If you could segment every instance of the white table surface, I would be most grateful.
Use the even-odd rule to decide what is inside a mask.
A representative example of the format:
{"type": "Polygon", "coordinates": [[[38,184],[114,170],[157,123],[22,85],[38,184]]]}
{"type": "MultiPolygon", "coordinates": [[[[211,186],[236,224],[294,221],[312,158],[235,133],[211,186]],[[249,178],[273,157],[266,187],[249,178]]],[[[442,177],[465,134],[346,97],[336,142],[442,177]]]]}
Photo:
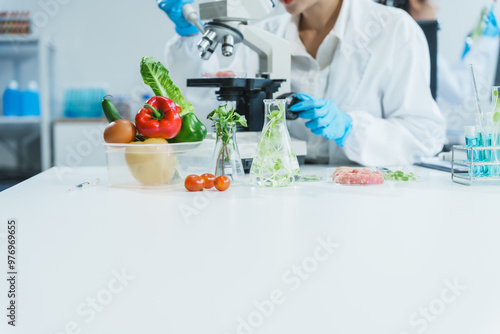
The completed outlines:
{"type": "MultiPolygon", "coordinates": [[[[230,187],[227,192],[207,191],[189,194],[182,188],[163,190],[132,190],[112,188],[107,185],[106,168],[51,169],[0,194],[0,262],[6,276],[6,222],[10,217],[18,220],[18,317],[15,329],[6,324],[7,283],[0,279],[0,333],[63,333],[122,334],[135,333],[210,334],[260,333],[265,334],[400,334],[407,333],[499,334],[500,328],[500,188],[496,186],[464,186],[452,183],[448,173],[416,168],[421,181],[408,183],[387,183],[381,186],[351,187],[334,185],[330,180],[317,183],[301,183],[295,188],[263,189],[246,185],[230,187]],[[102,179],[99,186],[68,192],[68,187],[96,177],[102,179]]],[[[332,168],[305,166],[303,173],[329,174],[332,168]]]]}

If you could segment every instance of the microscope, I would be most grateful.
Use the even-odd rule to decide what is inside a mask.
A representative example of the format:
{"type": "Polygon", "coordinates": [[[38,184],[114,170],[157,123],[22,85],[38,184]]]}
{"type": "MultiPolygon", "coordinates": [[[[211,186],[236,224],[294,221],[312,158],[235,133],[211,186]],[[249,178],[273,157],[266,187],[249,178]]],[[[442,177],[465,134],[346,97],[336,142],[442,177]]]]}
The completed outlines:
{"type": "Polygon", "coordinates": [[[238,56],[234,45],[241,43],[257,53],[259,60],[259,72],[252,78],[215,77],[207,78],[195,78],[187,80],[187,87],[214,87],[219,89],[216,93],[219,101],[235,101],[237,112],[245,116],[248,122],[248,131],[259,131],[263,128],[264,118],[263,99],[272,98],[275,92],[280,93],[290,92],[290,71],[291,67],[290,46],[289,42],[267,31],[248,24],[249,21],[263,18],[269,14],[275,6],[273,0],[222,0],[202,3],[199,6],[199,19],[191,5],[183,5],[183,15],[190,22],[198,22],[197,26],[203,35],[197,46],[201,59],[208,60],[220,45],[222,55],[226,57],[238,56]],[[206,22],[203,27],[198,23],[200,19],[206,22]]]}
{"type": "MultiPolygon", "coordinates": [[[[222,55],[226,57],[238,56],[235,47],[239,42],[257,53],[259,60],[259,72],[252,78],[224,77],[208,77],[187,79],[187,87],[206,87],[219,88],[216,92],[218,101],[231,101],[236,103],[236,111],[247,118],[248,128],[242,128],[243,132],[239,132],[238,141],[245,169],[249,168],[253,151],[252,147],[256,147],[260,134],[256,131],[261,131],[264,123],[264,99],[271,99],[278,96],[281,98],[290,94],[291,58],[291,48],[289,42],[269,32],[255,26],[249,25],[249,21],[261,19],[271,13],[275,6],[274,0],[219,0],[200,3],[199,8],[199,15],[191,5],[187,4],[182,7],[182,13],[186,20],[196,26],[203,35],[197,46],[201,59],[208,60],[220,45],[222,55]],[[247,158],[244,152],[252,152],[247,158]],[[200,20],[207,22],[201,26],[200,20]]],[[[306,143],[302,141],[292,140],[292,144],[300,162],[303,163],[306,153],[306,143]]],[[[298,116],[288,113],[293,120],[298,116]]]]}

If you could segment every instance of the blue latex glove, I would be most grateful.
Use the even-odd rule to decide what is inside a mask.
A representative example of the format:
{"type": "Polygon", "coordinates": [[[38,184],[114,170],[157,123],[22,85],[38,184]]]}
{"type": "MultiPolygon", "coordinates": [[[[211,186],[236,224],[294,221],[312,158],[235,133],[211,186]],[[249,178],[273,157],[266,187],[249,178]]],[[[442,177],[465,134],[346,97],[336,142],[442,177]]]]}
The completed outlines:
{"type": "Polygon", "coordinates": [[[184,17],[182,13],[182,6],[189,3],[191,3],[195,0],[158,0],[158,5],[168,16],[172,20],[175,25],[175,29],[178,34],[182,36],[186,36],[195,34],[199,31],[195,26],[188,22],[184,17]]]}
{"type": "Polygon", "coordinates": [[[483,31],[483,35],[486,36],[491,37],[495,37],[500,36],[500,31],[496,18],[494,14],[494,7],[492,7],[489,12],[483,19],[484,23],[485,23],[485,27],[483,31]]]}
{"type": "Polygon", "coordinates": [[[471,45],[469,40],[466,40],[463,53],[462,52],[462,57],[461,59],[463,60],[470,50],[471,49],[471,45]]]}
{"type": "Polygon", "coordinates": [[[301,111],[298,116],[305,119],[311,119],[304,124],[316,135],[323,136],[329,140],[332,140],[336,142],[338,146],[343,146],[352,129],[352,118],[337,107],[334,102],[328,99],[316,99],[303,93],[299,93],[295,96],[302,101],[290,107],[290,111],[296,112],[301,111]]]}
{"type": "MultiPolygon", "coordinates": [[[[500,29],[497,22],[496,18],[494,14],[494,6],[492,6],[489,12],[483,16],[482,21],[483,28],[482,29],[481,35],[494,38],[500,36],[500,29]]],[[[471,48],[475,38],[470,36],[466,40],[464,50],[462,56],[462,60],[467,55],[471,48]]]]}

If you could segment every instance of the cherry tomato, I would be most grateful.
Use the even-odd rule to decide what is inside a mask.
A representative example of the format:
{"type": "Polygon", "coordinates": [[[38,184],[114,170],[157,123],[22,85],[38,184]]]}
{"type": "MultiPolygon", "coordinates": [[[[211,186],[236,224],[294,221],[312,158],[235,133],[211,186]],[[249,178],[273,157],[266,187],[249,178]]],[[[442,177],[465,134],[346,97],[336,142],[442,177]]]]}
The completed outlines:
{"type": "Polygon", "coordinates": [[[186,177],[185,182],[185,188],[189,191],[193,192],[196,191],[200,191],[204,189],[205,183],[204,179],[201,177],[197,175],[190,175],[186,177]]]}
{"type": "Polygon", "coordinates": [[[230,179],[226,176],[222,175],[215,178],[215,188],[220,191],[224,191],[228,189],[230,185],[230,179]]]}
{"type": "Polygon", "coordinates": [[[210,189],[210,188],[214,187],[215,180],[215,176],[214,175],[209,173],[206,173],[201,175],[201,176],[204,180],[205,184],[205,189],[210,189]]]}

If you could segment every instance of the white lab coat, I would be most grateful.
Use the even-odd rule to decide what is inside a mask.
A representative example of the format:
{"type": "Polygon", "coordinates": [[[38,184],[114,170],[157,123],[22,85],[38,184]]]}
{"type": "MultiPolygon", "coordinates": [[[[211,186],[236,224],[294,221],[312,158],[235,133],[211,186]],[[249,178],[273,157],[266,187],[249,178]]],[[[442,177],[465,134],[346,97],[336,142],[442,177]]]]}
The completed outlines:
{"type": "Polygon", "coordinates": [[[494,77],[496,73],[498,56],[499,45],[500,41],[498,37],[481,36],[473,45],[465,57],[457,63],[453,65],[440,55],[438,57],[438,95],[437,102],[446,120],[448,132],[448,139],[451,144],[461,143],[464,140],[463,127],[467,125],[474,125],[476,108],[468,65],[473,64],[478,90],[484,111],[490,111],[491,105],[491,88],[494,82],[494,77]]]}
{"type": "MultiPolygon", "coordinates": [[[[372,166],[405,164],[414,162],[423,156],[433,156],[441,150],[445,136],[445,121],[430,93],[430,63],[426,38],[412,18],[404,11],[377,4],[370,0],[344,0],[337,23],[318,50],[317,61],[307,53],[298,35],[297,24],[298,18],[286,14],[271,18],[261,23],[262,27],[290,41],[292,45],[292,70],[291,91],[306,93],[315,97],[331,99],[354,120],[352,131],[343,148],[337,146],[334,142],[313,134],[304,126],[305,120],[300,119],[289,123],[291,136],[308,141],[308,160],[339,165],[351,162],[372,166]]],[[[176,81],[180,83],[190,76],[198,77],[203,72],[215,73],[229,65],[234,71],[246,72],[250,77],[257,70],[257,57],[246,48],[240,48],[232,64],[220,64],[220,57],[213,57],[207,62],[200,61],[195,46],[200,36],[186,38],[177,37],[166,45],[166,63],[176,81]]],[[[189,88],[181,87],[200,113],[208,113],[212,107],[206,108],[215,102],[215,95],[208,99],[213,92],[202,88],[189,88]]]]}

